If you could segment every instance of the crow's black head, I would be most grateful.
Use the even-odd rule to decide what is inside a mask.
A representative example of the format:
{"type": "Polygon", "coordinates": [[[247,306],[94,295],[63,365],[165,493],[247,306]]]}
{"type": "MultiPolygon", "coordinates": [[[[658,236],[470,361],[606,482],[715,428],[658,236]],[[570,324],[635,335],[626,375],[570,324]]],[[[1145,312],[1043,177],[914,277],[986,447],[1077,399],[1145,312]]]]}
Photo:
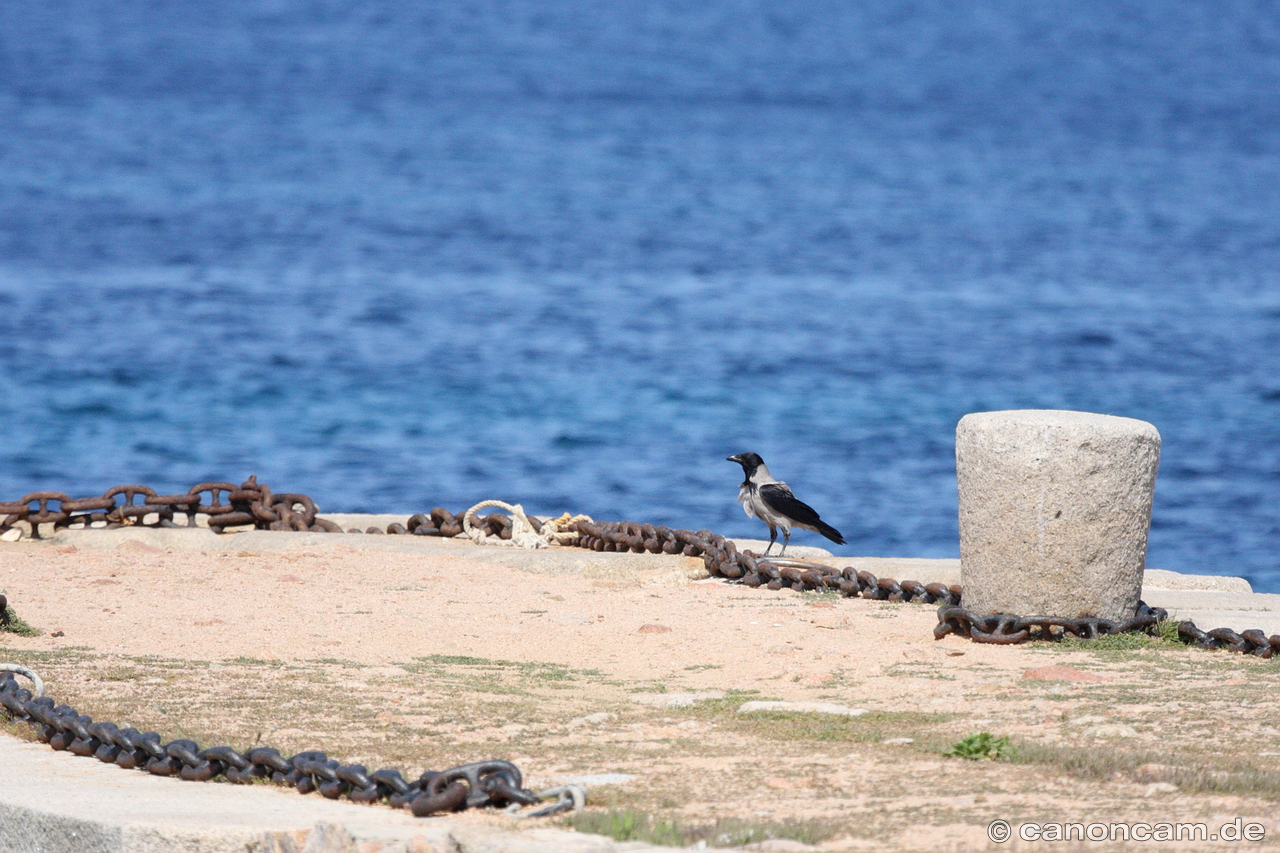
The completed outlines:
{"type": "Polygon", "coordinates": [[[742,466],[745,476],[750,478],[755,471],[764,464],[763,460],[758,454],[751,452],[747,452],[727,457],[727,461],[736,462],[742,466]]]}

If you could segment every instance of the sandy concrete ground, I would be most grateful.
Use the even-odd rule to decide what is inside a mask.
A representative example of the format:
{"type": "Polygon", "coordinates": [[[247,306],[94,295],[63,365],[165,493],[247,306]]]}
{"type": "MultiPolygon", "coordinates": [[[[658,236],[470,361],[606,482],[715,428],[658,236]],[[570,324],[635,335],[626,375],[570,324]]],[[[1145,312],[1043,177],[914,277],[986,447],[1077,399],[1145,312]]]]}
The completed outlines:
{"type": "MultiPolygon", "coordinates": [[[[0,543],[0,586],[21,618],[46,632],[32,639],[0,633],[0,658],[41,670],[52,695],[97,718],[215,744],[325,750],[333,757],[412,772],[496,756],[517,762],[535,786],[578,775],[621,774],[630,779],[591,787],[593,809],[780,834],[831,850],[1228,849],[1235,842],[1131,843],[988,841],[990,821],[1057,823],[1205,823],[1211,832],[1239,817],[1266,827],[1257,849],[1280,849],[1279,662],[1132,640],[1092,648],[1075,642],[1005,647],[933,639],[934,607],[745,588],[703,578],[700,559],[556,549],[529,553],[406,536],[402,550],[368,550],[360,537],[263,533],[222,537],[213,552],[134,541],[108,549],[53,542],[0,543]],[[1021,746],[1017,761],[969,761],[940,755],[949,744],[984,730],[1021,746]],[[823,702],[868,711],[858,716],[782,711],[738,713],[745,701],[823,702]]],[[[502,822],[497,816],[472,811],[463,820],[502,822]]]]}

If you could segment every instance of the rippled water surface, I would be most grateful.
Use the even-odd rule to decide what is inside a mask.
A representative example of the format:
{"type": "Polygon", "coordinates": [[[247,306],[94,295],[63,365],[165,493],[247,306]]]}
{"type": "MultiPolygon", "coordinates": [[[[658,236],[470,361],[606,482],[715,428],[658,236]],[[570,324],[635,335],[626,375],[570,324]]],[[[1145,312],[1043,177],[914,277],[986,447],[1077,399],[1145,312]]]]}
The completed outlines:
{"type": "Polygon", "coordinates": [[[954,423],[970,410],[1041,407],[1091,410],[1151,420],[1164,437],[1148,563],[1169,569],[1246,575],[1259,590],[1280,591],[1280,16],[1268,3],[1125,4],[909,3],[612,3],[294,3],[257,0],[240,4],[70,2],[0,7],[0,499],[44,487],[85,495],[125,481],[174,492],[201,480],[258,476],[278,490],[309,492],[328,510],[460,509],[487,496],[520,501],[533,512],[577,511],[742,534],[763,531],[733,503],[741,470],[723,457],[751,448],[849,539],[848,554],[956,556],[954,423]]]}

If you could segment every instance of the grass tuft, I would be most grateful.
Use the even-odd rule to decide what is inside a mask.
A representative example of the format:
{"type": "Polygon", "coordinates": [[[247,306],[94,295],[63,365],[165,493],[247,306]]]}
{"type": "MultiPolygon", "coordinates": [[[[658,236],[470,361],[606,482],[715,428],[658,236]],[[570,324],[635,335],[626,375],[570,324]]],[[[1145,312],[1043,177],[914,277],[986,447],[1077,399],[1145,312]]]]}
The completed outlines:
{"type": "Polygon", "coordinates": [[[604,835],[619,841],[639,841],[666,846],[681,847],[702,843],[716,848],[735,847],[776,839],[786,839],[808,844],[816,844],[831,838],[835,833],[834,827],[828,823],[812,820],[792,820],[764,823],[731,818],[722,818],[713,823],[684,825],[676,818],[661,818],[630,810],[606,812],[587,812],[568,818],[565,823],[580,832],[604,835]]]}
{"type": "Polygon", "coordinates": [[[981,732],[972,734],[953,745],[942,753],[945,757],[955,757],[973,760],[999,760],[1008,756],[1012,751],[1008,737],[995,737],[988,732],[981,732]]]}
{"type": "Polygon", "coordinates": [[[17,615],[12,606],[8,606],[5,611],[8,618],[8,624],[0,625],[0,631],[11,633],[19,636],[30,637],[40,636],[43,632],[39,629],[32,626],[17,615]]]}
{"type": "Polygon", "coordinates": [[[570,818],[566,823],[577,831],[608,836],[618,841],[639,841],[670,846],[684,846],[678,821],[655,819],[648,815],[629,810],[604,813],[586,812],[570,818]]]}
{"type": "Polygon", "coordinates": [[[723,699],[703,701],[681,711],[687,716],[712,722],[723,729],[775,741],[856,743],[876,743],[894,737],[909,736],[919,740],[930,727],[949,721],[953,715],[939,713],[874,711],[858,716],[849,716],[801,711],[765,711],[739,715],[738,708],[747,700],[777,698],[763,695],[754,690],[730,690],[723,699]]]}
{"type": "Polygon", "coordinates": [[[1251,796],[1280,801],[1280,771],[1262,768],[1243,762],[1227,762],[1214,765],[1199,761],[1193,765],[1179,764],[1177,756],[1166,753],[1073,747],[1021,741],[1003,757],[1013,763],[1049,766],[1071,778],[1087,781],[1105,781],[1132,775],[1137,767],[1162,767],[1160,780],[1169,782],[1188,792],[1251,796]]]}
{"type": "Polygon", "coordinates": [[[1185,645],[1178,633],[1178,620],[1165,619],[1157,622],[1156,628],[1158,637],[1162,640],[1180,645],[1185,645]]]}

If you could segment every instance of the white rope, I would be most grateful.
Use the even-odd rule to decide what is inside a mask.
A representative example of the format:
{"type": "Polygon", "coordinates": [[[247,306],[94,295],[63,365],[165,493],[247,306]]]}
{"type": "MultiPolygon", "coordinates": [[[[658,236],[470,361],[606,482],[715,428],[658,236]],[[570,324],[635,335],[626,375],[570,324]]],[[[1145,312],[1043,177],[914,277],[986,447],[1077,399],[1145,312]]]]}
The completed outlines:
{"type": "Polygon", "coordinates": [[[44,683],[40,676],[33,671],[21,665],[4,663],[0,663],[0,671],[7,671],[16,673],[25,677],[33,683],[35,689],[34,691],[36,698],[44,695],[44,683]]]}
{"type": "Polygon", "coordinates": [[[511,803],[504,812],[514,818],[533,818],[549,816],[571,810],[575,814],[581,812],[587,801],[587,788],[578,784],[571,784],[551,788],[534,794],[540,799],[545,800],[555,797],[557,801],[547,806],[543,806],[527,813],[521,813],[522,806],[518,803],[511,803]]]}
{"type": "Polygon", "coordinates": [[[485,500],[470,508],[463,516],[463,528],[466,535],[479,545],[493,545],[531,549],[545,548],[552,544],[572,544],[581,535],[570,529],[579,521],[593,521],[590,517],[584,515],[570,516],[567,512],[557,519],[549,519],[541,524],[541,532],[535,529],[519,504],[512,505],[498,500],[485,500]],[[478,510],[491,507],[499,509],[511,515],[512,531],[511,539],[507,540],[474,526],[473,519],[478,510]]]}

